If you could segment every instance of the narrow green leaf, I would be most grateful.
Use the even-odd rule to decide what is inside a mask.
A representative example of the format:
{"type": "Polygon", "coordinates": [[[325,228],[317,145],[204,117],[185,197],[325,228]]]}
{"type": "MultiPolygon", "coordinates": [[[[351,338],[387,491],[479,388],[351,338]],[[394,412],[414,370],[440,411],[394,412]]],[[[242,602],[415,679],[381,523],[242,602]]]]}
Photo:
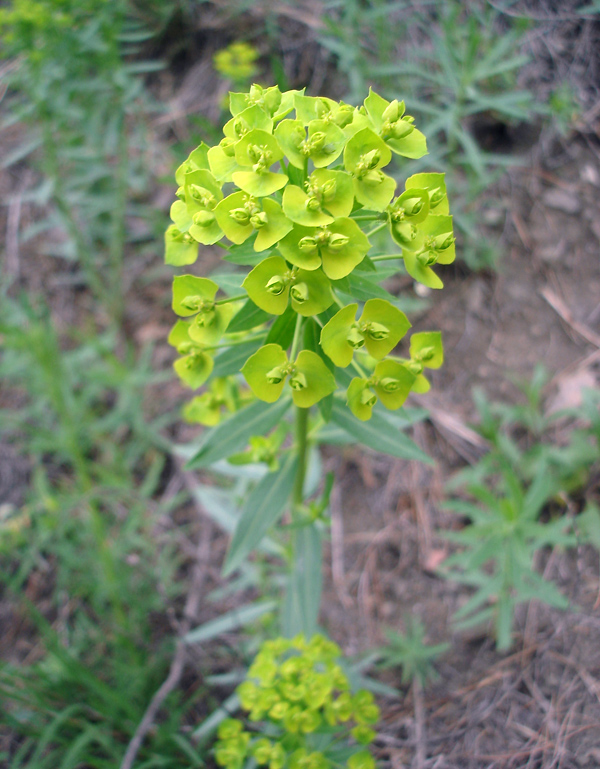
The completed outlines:
{"type": "Polygon", "coordinates": [[[297,319],[297,314],[290,304],[283,314],[277,317],[270,328],[265,340],[265,344],[275,343],[282,347],[286,351],[292,343],[297,319]]]}
{"type": "Polygon", "coordinates": [[[293,534],[293,544],[294,560],[282,609],[282,631],[285,636],[292,637],[300,633],[310,639],[317,631],[317,624],[322,592],[322,538],[318,525],[313,523],[295,530],[293,534]]]}
{"type": "Polygon", "coordinates": [[[252,300],[248,299],[228,325],[227,332],[232,333],[250,330],[264,323],[272,317],[263,310],[256,306],[252,300]]]}
{"type": "Polygon", "coordinates": [[[224,377],[239,373],[246,360],[260,348],[263,343],[263,339],[256,339],[246,343],[232,346],[214,358],[214,368],[212,373],[213,377],[224,377]]]}
{"type": "Polygon", "coordinates": [[[374,450],[404,459],[421,461],[428,464],[432,464],[431,458],[403,433],[395,427],[391,425],[385,417],[374,411],[371,418],[368,422],[362,422],[354,417],[347,407],[339,401],[335,400],[332,411],[332,421],[361,443],[374,450]]]}
{"type": "Polygon", "coordinates": [[[253,241],[249,240],[240,245],[231,245],[223,255],[223,259],[234,264],[246,266],[255,266],[265,258],[265,254],[256,252],[253,247],[253,241]]]}
{"type": "Polygon", "coordinates": [[[201,743],[211,736],[217,729],[220,723],[227,718],[231,718],[232,714],[239,709],[239,699],[237,693],[234,692],[224,701],[222,705],[208,716],[192,734],[194,740],[201,743]]]}
{"type": "Polygon", "coordinates": [[[262,401],[258,401],[243,409],[213,429],[205,433],[201,444],[198,450],[189,461],[185,468],[190,469],[205,467],[242,449],[246,446],[250,437],[263,434],[277,425],[290,406],[290,399],[282,399],[274,403],[269,404],[262,401]]]}
{"type": "Polygon", "coordinates": [[[270,473],[263,477],[247,498],[230,544],[223,571],[224,576],[231,574],[257,545],[270,528],[276,523],[286,508],[287,501],[293,485],[297,463],[297,458],[292,452],[276,472],[270,473]]]}
{"type": "Polygon", "coordinates": [[[203,642],[213,639],[225,633],[245,626],[275,609],[277,605],[275,601],[270,600],[256,603],[247,604],[225,613],[218,617],[201,625],[183,636],[183,641],[187,644],[203,642]]]}

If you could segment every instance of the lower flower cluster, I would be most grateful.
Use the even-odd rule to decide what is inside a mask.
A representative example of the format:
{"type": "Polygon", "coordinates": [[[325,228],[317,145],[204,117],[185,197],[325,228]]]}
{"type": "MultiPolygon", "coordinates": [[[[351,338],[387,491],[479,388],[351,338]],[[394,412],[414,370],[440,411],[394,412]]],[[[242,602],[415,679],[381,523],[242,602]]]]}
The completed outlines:
{"type": "Polygon", "coordinates": [[[348,678],[338,663],[341,652],[338,646],[320,634],[308,640],[301,636],[290,639],[280,638],[265,642],[249,670],[247,680],[237,688],[241,706],[247,713],[247,721],[253,724],[253,728],[247,728],[242,720],[228,719],[221,723],[215,748],[215,762],[226,769],[241,769],[252,759],[257,765],[275,769],[325,769],[345,763],[349,769],[374,769],[375,762],[367,747],[376,736],[374,727],[379,717],[379,710],[370,692],[362,689],[352,694],[348,678]]]}

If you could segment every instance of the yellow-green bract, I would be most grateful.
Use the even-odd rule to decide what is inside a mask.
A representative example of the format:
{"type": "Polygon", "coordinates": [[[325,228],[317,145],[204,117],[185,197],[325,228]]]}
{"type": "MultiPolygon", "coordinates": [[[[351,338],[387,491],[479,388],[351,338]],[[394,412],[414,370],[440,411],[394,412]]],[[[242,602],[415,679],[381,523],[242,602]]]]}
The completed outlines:
{"type": "MultiPolygon", "coordinates": [[[[246,275],[216,281],[190,274],[175,277],[173,309],[180,317],[169,338],[182,357],[173,364],[182,381],[194,390],[209,382],[214,360],[226,357],[229,376],[241,372],[253,396],[270,404],[288,388],[296,407],[307,408],[330,398],[337,388],[336,370],[351,367],[351,374],[337,378],[346,388],[345,402],[358,420],[370,419],[373,408],[398,409],[411,391],[424,392],[430,387],[422,369],[441,366],[443,355],[439,331],[413,333],[407,358],[392,355],[412,324],[380,284],[379,261],[401,264],[414,280],[434,289],[443,287],[435,265],[447,265],[455,259],[453,228],[443,173],[428,172],[409,175],[402,190],[388,168],[394,156],[405,162],[426,155],[426,141],[400,100],[388,101],[371,90],[360,107],[291,91],[253,85],[247,93],[230,93],[231,118],[224,125],[222,139],[213,147],[201,143],[176,170],[177,190],[165,239],[166,262],[186,269],[197,261],[199,249],[220,243],[225,262],[251,267],[246,275]],[[375,253],[371,233],[387,228],[391,253],[375,253]]],[[[185,417],[214,425],[220,418],[220,400],[214,394],[197,396],[185,417]]]]}

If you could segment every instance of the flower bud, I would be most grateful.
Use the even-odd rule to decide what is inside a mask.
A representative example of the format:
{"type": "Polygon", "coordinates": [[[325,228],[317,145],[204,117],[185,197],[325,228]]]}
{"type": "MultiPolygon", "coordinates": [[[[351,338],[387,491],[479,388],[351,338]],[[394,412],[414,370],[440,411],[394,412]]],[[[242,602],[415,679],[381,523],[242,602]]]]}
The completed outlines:
{"type": "Polygon", "coordinates": [[[266,290],[275,296],[281,295],[285,289],[286,285],[286,282],[283,277],[276,275],[269,279],[266,285],[266,290]]]}
{"type": "Polygon", "coordinates": [[[334,119],[335,124],[341,128],[343,128],[352,122],[354,115],[354,109],[351,105],[345,104],[341,104],[340,107],[336,113],[334,119]]]}
{"type": "Polygon", "coordinates": [[[248,100],[254,103],[262,99],[264,88],[258,84],[251,84],[248,95],[248,100]]]}
{"type": "Polygon", "coordinates": [[[219,145],[222,149],[225,155],[230,158],[234,157],[235,153],[235,148],[236,140],[230,137],[225,137],[220,141],[219,145]]]}
{"type": "Polygon", "coordinates": [[[369,389],[365,388],[362,392],[360,396],[360,404],[372,408],[377,403],[377,398],[375,394],[369,389]]]}
{"type": "Polygon", "coordinates": [[[263,102],[265,107],[270,114],[272,114],[276,111],[280,104],[281,100],[281,93],[277,87],[272,87],[263,91],[263,102]]]}
{"type": "MultiPolygon", "coordinates": [[[[290,386],[296,391],[305,389],[308,385],[307,383],[306,376],[301,372],[296,372],[290,379],[290,386]]],[[[300,697],[297,698],[300,699],[300,697]]]]}
{"type": "Polygon", "coordinates": [[[188,244],[192,244],[195,242],[193,237],[187,232],[181,235],[181,241],[184,243],[188,244]]]}
{"type": "Polygon", "coordinates": [[[307,254],[311,254],[315,252],[317,248],[317,243],[314,237],[307,236],[300,239],[298,246],[301,251],[307,254]]]}
{"type": "Polygon", "coordinates": [[[250,215],[248,211],[244,208],[238,208],[230,210],[229,215],[232,219],[242,225],[246,225],[250,223],[250,215]]]}
{"type": "Polygon", "coordinates": [[[433,248],[437,251],[442,251],[448,249],[454,242],[454,238],[452,232],[448,233],[444,233],[435,237],[433,240],[433,248]]]}
{"type": "Polygon", "coordinates": [[[352,348],[356,350],[360,349],[364,346],[365,342],[363,335],[355,323],[350,329],[346,337],[348,343],[352,348]]]}
{"type": "Polygon", "coordinates": [[[184,298],[181,302],[182,307],[192,312],[198,311],[203,304],[204,301],[202,297],[198,295],[191,295],[184,298]]]}
{"type": "Polygon", "coordinates": [[[390,133],[393,138],[398,140],[404,138],[410,134],[414,131],[414,126],[409,122],[406,117],[397,121],[391,125],[390,129],[390,133]]]}
{"type": "Polygon", "coordinates": [[[342,250],[349,242],[349,237],[338,233],[333,233],[330,237],[327,245],[330,251],[338,252],[342,250]]]}
{"type": "Polygon", "coordinates": [[[390,377],[386,377],[380,380],[379,386],[387,393],[397,392],[400,387],[400,381],[390,377]]]}
{"type": "Polygon", "coordinates": [[[325,100],[321,98],[317,98],[315,104],[315,111],[318,118],[322,119],[330,114],[331,110],[329,106],[325,100]]]}
{"type": "Polygon", "coordinates": [[[189,341],[185,341],[180,343],[177,347],[177,352],[181,355],[187,355],[191,353],[197,347],[194,343],[189,341]]]}
{"type": "Polygon", "coordinates": [[[423,206],[423,201],[421,197],[415,196],[415,197],[407,199],[403,201],[402,205],[406,214],[410,216],[413,216],[417,214],[422,210],[423,206]]]}
{"type": "Polygon", "coordinates": [[[181,186],[177,189],[176,193],[176,197],[180,200],[185,202],[185,188],[181,186]]]}
{"type": "Polygon", "coordinates": [[[421,349],[418,354],[418,359],[423,362],[431,360],[435,354],[435,349],[432,345],[421,349]]]}
{"type": "Polygon", "coordinates": [[[267,372],[266,377],[269,384],[278,384],[287,377],[287,373],[284,366],[278,366],[267,372]]]}
{"type": "Polygon", "coordinates": [[[421,374],[423,369],[423,365],[420,361],[412,360],[406,364],[407,367],[413,374],[417,375],[421,374]]]}
{"type": "Polygon", "coordinates": [[[396,122],[401,116],[404,110],[401,111],[399,102],[395,98],[386,108],[382,114],[382,119],[391,123],[396,122]]]}
{"type": "Polygon", "coordinates": [[[307,284],[303,282],[296,284],[292,286],[290,292],[293,299],[297,302],[301,304],[308,300],[309,296],[309,292],[307,284]]]}
{"type": "Polygon", "coordinates": [[[321,193],[324,201],[327,202],[331,201],[334,197],[336,192],[336,179],[330,179],[324,183],[321,189],[321,193]]]}
{"type": "Polygon", "coordinates": [[[314,212],[320,210],[320,200],[316,197],[312,196],[307,199],[305,203],[305,206],[308,211],[314,212]]]}
{"type": "Polygon", "coordinates": [[[208,211],[199,211],[193,215],[192,219],[195,225],[202,227],[208,227],[212,225],[215,219],[214,214],[208,211]]]}
{"type": "Polygon", "coordinates": [[[210,196],[210,192],[203,187],[199,185],[195,184],[190,184],[188,188],[190,195],[194,200],[198,201],[202,201],[208,196],[210,196]]]}
{"type": "Polygon", "coordinates": [[[429,195],[430,199],[430,207],[433,208],[437,206],[443,199],[445,195],[441,188],[439,187],[431,191],[429,195]]]}
{"type": "Polygon", "coordinates": [[[295,146],[299,149],[302,147],[305,142],[305,132],[303,128],[299,126],[295,126],[292,130],[290,137],[290,139],[295,146]]]}
{"type": "Polygon", "coordinates": [[[247,131],[248,131],[248,127],[244,120],[239,118],[234,121],[233,125],[233,129],[235,134],[238,138],[242,138],[247,131]]]}
{"type": "Polygon", "coordinates": [[[417,261],[424,267],[428,267],[433,265],[437,263],[437,256],[434,252],[430,250],[425,250],[427,251],[422,251],[416,255],[417,261]]]}
{"type": "Polygon", "coordinates": [[[366,185],[374,187],[380,185],[384,180],[385,177],[382,171],[376,170],[369,170],[360,178],[366,185]]]}
{"type": "Polygon", "coordinates": [[[417,230],[415,226],[408,222],[392,223],[392,233],[395,239],[402,245],[408,246],[413,242],[417,235],[417,230]]]}
{"type": "Polygon", "coordinates": [[[389,329],[382,324],[372,321],[366,324],[366,332],[373,340],[378,341],[386,339],[389,335],[389,329]]]}
{"type": "Polygon", "coordinates": [[[381,157],[381,153],[378,149],[374,149],[361,156],[359,163],[361,164],[364,169],[369,170],[375,169],[380,161],[381,157]]]}
{"type": "Polygon", "coordinates": [[[214,322],[216,318],[216,314],[213,306],[205,306],[200,308],[200,312],[195,318],[195,324],[201,328],[205,328],[209,326],[214,322]]]}
{"type": "Polygon", "coordinates": [[[252,225],[255,229],[260,229],[268,224],[268,220],[267,215],[264,211],[262,211],[252,215],[249,220],[252,225]]]}
{"type": "Polygon", "coordinates": [[[327,139],[326,133],[318,131],[311,135],[310,140],[310,151],[317,151],[322,149],[327,139]]]}

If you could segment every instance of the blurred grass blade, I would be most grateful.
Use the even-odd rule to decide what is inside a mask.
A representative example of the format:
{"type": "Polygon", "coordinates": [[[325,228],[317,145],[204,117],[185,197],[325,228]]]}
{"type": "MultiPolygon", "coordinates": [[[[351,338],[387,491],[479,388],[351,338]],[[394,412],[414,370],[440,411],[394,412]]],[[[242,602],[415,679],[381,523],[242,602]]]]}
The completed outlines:
{"type": "Polygon", "coordinates": [[[208,641],[226,632],[230,632],[246,625],[274,610],[277,605],[275,601],[270,600],[256,603],[247,604],[239,608],[230,611],[206,623],[191,631],[183,637],[184,642],[189,644],[208,641]]]}

